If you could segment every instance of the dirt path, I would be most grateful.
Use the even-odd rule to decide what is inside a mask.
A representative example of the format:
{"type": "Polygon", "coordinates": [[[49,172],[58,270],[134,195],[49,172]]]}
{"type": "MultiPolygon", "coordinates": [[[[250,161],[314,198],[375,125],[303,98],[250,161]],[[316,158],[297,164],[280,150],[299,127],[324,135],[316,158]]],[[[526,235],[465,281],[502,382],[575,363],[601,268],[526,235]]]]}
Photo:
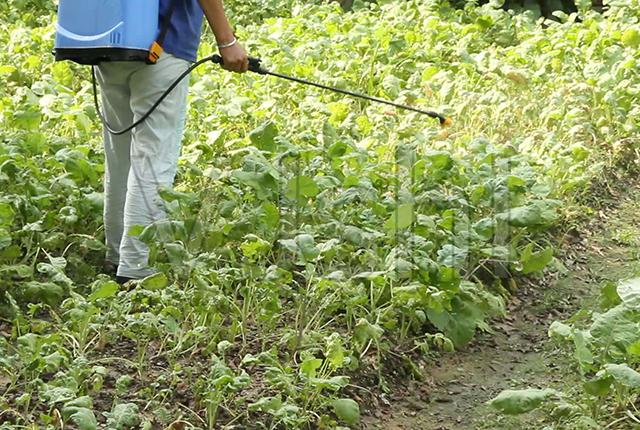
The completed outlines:
{"type": "Polygon", "coordinates": [[[543,417],[532,414],[517,418],[500,417],[484,404],[506,388],[547,387],[567,387],[578,380],[571,363],[565,352],[557,350],[548,339],[547,332],[549,326],[554,320],[563,319],[597,299],[599,289],[605,281],[618,282],[621,278],[640,275],[640,197],[640,186],[630,187],[624,194],[614,196],[608,209],[592,214],[592,224],[581,228],[580,234],[569,237],[560,259],[565,267],[554,278],[534,281],[520,287],[510,306],[508,319],[492,323],[495,333],[482,335],[464,350],[443,356],[427,367],[427,381],[403,387],[390,400],[392,406],[388,410],[377,413],[377,417],[365,420],[363,428],[392,430],[398,429],[442,430],[475,429],[537,429],[545,427],[541,423],[543,417]]]}

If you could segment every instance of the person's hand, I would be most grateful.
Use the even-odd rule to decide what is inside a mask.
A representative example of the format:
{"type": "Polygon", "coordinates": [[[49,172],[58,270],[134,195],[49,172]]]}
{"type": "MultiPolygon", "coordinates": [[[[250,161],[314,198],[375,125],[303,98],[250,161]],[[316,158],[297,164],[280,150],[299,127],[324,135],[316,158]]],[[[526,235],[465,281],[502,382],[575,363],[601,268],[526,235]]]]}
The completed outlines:
{"type": "Polygon", "coordinates": [[[243,46],[239,43],[236,43],[230,47],[218,48],[223,61],[222,67],[227,70],[239,73],[243,73],[247,71],[249,66],[248,59],[248,55],[243,46]]]}

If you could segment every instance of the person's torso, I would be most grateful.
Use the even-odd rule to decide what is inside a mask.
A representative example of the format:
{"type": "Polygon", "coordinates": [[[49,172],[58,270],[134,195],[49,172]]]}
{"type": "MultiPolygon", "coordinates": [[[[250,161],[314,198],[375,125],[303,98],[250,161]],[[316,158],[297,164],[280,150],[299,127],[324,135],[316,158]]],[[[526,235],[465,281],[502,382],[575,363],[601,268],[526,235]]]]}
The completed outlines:
{"type": "Polygon", "coordinates": [[[160,15],[159,20],[160,26],[164,25],[166,15],[172,2],[176,2],[168,31],[165,39],[163,45],[165,51],[177,57],[190,61],[195,61],[200,41],[203,18],[203,12],[198,0],[160,0],[160,15]]]}

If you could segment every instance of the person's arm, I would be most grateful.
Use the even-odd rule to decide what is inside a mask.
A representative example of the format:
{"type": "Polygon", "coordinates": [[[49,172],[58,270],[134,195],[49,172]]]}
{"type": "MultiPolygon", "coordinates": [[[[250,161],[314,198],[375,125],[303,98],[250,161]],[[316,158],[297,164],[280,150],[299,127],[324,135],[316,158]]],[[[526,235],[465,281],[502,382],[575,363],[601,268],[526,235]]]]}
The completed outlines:
{"type": "MultiPolygon", "coordinates": [[[[235,39],[233,31],[224,11],[222,0],[199,0],[201,6],[217,41],[218,45],[227,45],[235,39]]],[[[240,43],[236,43],[228,47],[218,48],[224,64],[223,67],[228,70],[238,72],[245,72],[248,68],[248,55],[243,47],[240,43]]]]}

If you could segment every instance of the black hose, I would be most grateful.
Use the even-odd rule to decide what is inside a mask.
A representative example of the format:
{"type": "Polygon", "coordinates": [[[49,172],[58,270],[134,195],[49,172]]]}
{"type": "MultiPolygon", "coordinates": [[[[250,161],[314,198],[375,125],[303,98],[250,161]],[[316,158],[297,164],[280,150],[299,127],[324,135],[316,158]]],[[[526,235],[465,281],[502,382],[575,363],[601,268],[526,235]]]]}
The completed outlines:
{"type": "Polygon", "coordinates": [[[97,92],[97,84],[96,79],[95,66],[92,66],[92,79],[94,95],[94,102],[96,111],[104,126],[112,135],[122,135],[132,130],[144,122],[159,106],[164,100],[177,86],[185,78],[196,68],[205,63],[213,59],[210,57],[206,57],[196,62],[192,65],[175,80],[144,115],[131,125],[122,130],[116,130],[110,125],[104,116],[99,106],[97,92]]]}

